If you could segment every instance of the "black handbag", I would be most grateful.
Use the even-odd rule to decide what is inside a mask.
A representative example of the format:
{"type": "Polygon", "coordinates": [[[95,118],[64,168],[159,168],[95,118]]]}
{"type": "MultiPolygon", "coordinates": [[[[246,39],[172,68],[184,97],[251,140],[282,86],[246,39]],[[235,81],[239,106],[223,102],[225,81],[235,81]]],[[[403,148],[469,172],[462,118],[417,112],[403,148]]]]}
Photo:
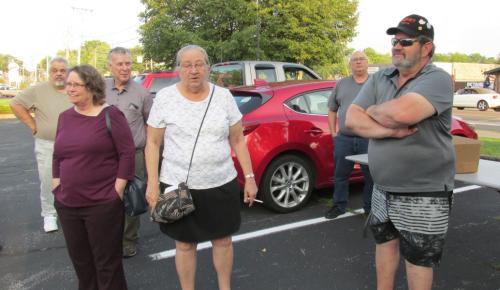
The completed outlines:
{"type": "Polygon", "coordinates": [[[187,184],[194,154],[198,138],[211,102],[215,88],[215,84],[211,94],[196,137],[192,151],[187,174],[186,181],[181,183],[173,190],[160,194],[159,198],[155,207],[151,212],[151,220],[160,223],[172,223],[191,213],[195,210],[195,206],[187,184]]]}
{"type": "MultiPolygon", "coordinates": [[[[146,188],[146,184],[143,179],[136,175],[133,180],[129,180],[126,185],[123,195],[123,199],[125,214],[129,216],[136,216],[147,212],[148,208],[148,204],[145,197],[146,188]]],[[[112,135],[112,131],[111,122],[108,110],[105,110],[105,116],[107,129],[112,141],[114,142],[112,135]]]]}

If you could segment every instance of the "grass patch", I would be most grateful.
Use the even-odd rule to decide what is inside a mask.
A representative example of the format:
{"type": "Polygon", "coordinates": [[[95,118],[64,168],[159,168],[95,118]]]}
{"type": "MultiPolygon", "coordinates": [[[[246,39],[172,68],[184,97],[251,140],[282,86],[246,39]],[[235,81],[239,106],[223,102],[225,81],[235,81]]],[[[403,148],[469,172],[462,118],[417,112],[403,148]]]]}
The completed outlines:
{"type": "Polygon", "coordinates": [[[9,105],[11,99],[9,98],[0,98],[0,114],[12,114],[12,112],[9,105]]]}
{"type": "Polygon", "coordinates": [[[478,139],[481,141],[481,151],[480,149],[481,155],[483,155],[496,157],[500,157],[500,139],[494,138],[485,138],[482,137],[478,139]]]}

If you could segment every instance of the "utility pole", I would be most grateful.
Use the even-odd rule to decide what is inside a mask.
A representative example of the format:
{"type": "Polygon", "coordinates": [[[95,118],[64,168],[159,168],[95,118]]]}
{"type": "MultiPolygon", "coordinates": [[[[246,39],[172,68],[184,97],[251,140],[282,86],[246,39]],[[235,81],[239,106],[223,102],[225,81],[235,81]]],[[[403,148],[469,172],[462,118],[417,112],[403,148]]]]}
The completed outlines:
{"type": "MultiPolygon", "coordinates": [[[[84,13],[91,13],[94,11],[91,9],[75,7],[71,7],[73,11],[73,13],[78,14],[79,14],[80,18],[79,16],[81,26],[79,27],[84,27],[84,23],[83,19],[84,17],[84,13]]],[[[78,41],[77,60],[77,65],[80,65],[81,53],[81,47],[83,40],[83,34],[81,30],[80,32],[80,36],[78,41]]]]}
{"type": "Polygon", "coordinates": [[[46,59],[46,80],[50,79],[49,78],[49,57],[47,54],[46,59]]]}
{"type": "Polygon", "coordinates": [[[259,4],[259,0],[256,0],[257,10],[256,29],[256,60],[260,60],[260,28],[261,24],[260,21],[259,4]]]}

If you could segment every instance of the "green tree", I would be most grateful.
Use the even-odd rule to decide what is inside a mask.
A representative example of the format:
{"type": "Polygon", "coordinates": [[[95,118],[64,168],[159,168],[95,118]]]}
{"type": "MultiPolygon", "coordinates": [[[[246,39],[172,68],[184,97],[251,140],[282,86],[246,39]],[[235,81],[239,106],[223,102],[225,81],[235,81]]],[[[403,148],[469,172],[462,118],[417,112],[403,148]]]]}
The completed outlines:
{"type": "Polygon", "coordinates": [[[302,63],[311,66],[331,64],[342,64],[344,59],[348,52],[347,45],[355,35],[355,28],[358,20],[357,9],[357,1],[333,0],[305,0],[299,1],[275,0],[273,1],[264,1],[264,7],[260,12],[262,20],[262,48],[265,59],[269,59],[302,63]]]}
{"type": "Polygon", "coordinates": [[[132,61],[132,71],[139,72],[139,73],[143,72],[148,69],[147,68],[147,64],[148,60],[144,58],[143,50],[142,46],[138,45],[137,46],[130,48],[132,61]],[[138,58],[142,58],[142,62],[140,63],[139,64],[138,58]]]}
{"type": "Polygon", "coordinates": [[[7,54],[0,54],[0,71],[7,72],[8,70],[8,65],[11,60],[13,60],[21,67],[23,66],[23,62],[17,58],[11,55],[7,54]]]}
{"type": "Polygon", "coordinates": [[[235,0],[231,1],[221,0],[142,0],[146,9],[141,15],[144,22],[140,29],[145,57],[158,62],[163,62],[167,68],[174,65],[176,51],[185,44],[194,43],[204,47],[214,62],[243,59],[263,59],[298,62],[314,67],[325,67],[329,65],[343,63],[342,61],[348,51],[347,46],[354,36],[358,17],[356,13],[358,2],[346,0],[261,0],[258,5],[255,0],[235,0]]]}
{"type": "Polygon", "coordinates": [[[435,53],[433,57],[433,61],[438,62],[451,62],[451,56],[450,54],[436,53],[435,53]]]}
{"type": "Polygon", "coordinates": [[[392,60],[391,56],[389,53],[383,54],[377,52],[372,48],[367,47],[369,48],[367,48],[363,50],[367,57],[369,62],[369,64],[390,64],[392,60]]]}
{"type": "Polygon", "coordinates": [[[450,62],[460,62],[464,63],[468,62],[469,58],[466,54],[462,53],[451,53],[450,56],[450,62]]]}
{"type": "Polygon", "coordinates": [[[84,42],[81,48],[81,57],[80,64],[89,64],[95,67],[99,72],[103,74],[108,71],[107,60],[107,55],[110,49],[110,45],[105,42],[98,40],[92,40],[84,42]]]}

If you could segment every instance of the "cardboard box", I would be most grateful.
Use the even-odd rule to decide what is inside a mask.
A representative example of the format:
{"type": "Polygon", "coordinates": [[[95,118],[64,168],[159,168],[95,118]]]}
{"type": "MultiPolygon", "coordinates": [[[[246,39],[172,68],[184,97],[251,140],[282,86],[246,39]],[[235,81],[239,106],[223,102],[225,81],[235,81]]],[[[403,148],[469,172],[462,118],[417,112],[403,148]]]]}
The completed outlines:
{"type": "Polygon", "coordinates": [[[479,140],[471,139],[457,136],[453,136],[453,141],[455,152],[455,165],[456,173],[472,173],[477,172],[480,156],[480,148],[481,144],[479,140]]]}

